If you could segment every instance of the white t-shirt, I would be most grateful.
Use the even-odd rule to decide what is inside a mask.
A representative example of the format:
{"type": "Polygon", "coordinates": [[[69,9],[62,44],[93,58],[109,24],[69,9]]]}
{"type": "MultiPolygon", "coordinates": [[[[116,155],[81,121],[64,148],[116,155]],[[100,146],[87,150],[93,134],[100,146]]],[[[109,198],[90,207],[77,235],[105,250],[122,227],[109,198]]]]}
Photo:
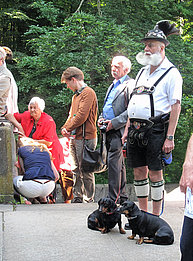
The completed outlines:
{"type": "MultiPolygon", "coordinates": [[[[182,93],[182,78],[179,72],[176,68],[172,68],[162,79],[155,88],[155,90],[153,93],[154,106],[155,116],[167,113],[171,111],[171,105],[176,104],[177,100],[181,101],[182,93]]],[[[128,112],[129,118],[148,119],[151,117],[151,113],[150,96],[149,94],[133,94],[128,106],[128,112]]],[[[138,79],[136,87],[144,86],[149,87],[153,86],[158,79],[163,75],[166,70],[170,68],[173,64],[165,57],[163,61],[159,67],[150,75],[150,67],[149,65],[141,69],[136,78],[136,80],[138,79]],[[142,69],[144,70],[139,78],[138,77],[142,69]]]]}

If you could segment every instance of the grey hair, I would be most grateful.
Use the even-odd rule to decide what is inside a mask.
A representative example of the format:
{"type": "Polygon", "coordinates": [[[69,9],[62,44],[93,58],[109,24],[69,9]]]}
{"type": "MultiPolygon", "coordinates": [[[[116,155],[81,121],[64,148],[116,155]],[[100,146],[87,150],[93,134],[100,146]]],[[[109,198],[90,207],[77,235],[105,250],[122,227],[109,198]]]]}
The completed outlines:
{"type": "Polygon", "coordinates": [[[131,62],[127,57],[123,56],[116,56],[111,60],[113,61],[117,60],[115,61],[120,62],[123,64],[123,69],[125,69],[123,70],[128,69],[128,74],[130,72],[131,68],[131,62]]]}
{"type": "Polygon", "coordinates": [[[33,97],[30,101],[28,105],[28,109],[32,103],[33,104],[37,103],[38,105],[38,106],[42,112],[44,111],[45,107],[45,101],[42,99],[38,97],[33,97]]]}
{"type": "Polygon", "coordinates": [[[1,60],[5,61],[6,55],[6,54],[5,50],[1,47],[0,48],[0,60],[3,59],[1,60]]]}

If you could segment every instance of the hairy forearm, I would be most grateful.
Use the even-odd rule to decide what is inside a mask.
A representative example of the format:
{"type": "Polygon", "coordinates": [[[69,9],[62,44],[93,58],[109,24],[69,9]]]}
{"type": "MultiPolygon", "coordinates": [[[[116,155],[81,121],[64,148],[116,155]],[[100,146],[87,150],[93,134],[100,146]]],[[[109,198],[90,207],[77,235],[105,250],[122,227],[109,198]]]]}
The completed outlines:
{"type": "Polygon", "coordinates": [[[191,190],[193,195],[193,135],[192,135],[188,143],[185,160],[183,165],[183,169],[182,174],[180,181],[180,188],[182,192],[186,193],[186,190],[188,186],[191,190]]]}
{"type": "Polygon", "coordinates": [[[167,135],[171,135],[174,136],[178,121],[181,109],[181,106],[179,102],[175,103],[173,106],[172,104],[172,109],[170,115],[169,125],[168,128],[167,135]]]}
{"type": "Polygon", "coordinates": [[[188,143],[186,154],[184,165],[186,163],[190,163],[192,166],[193,168],[193,133],[188,143]]]}

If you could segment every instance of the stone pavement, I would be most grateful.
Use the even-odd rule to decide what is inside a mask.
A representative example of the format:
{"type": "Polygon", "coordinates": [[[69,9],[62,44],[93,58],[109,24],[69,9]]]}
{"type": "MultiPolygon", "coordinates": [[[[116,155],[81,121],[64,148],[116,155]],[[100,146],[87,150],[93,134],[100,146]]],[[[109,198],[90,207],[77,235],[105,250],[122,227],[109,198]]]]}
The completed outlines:
{"type": "MultiPolygon", "coordinates": [[[[87,228],[87,218],[90,213],[97,208],[97,203],[81,204],[66,204],[60,203],[53,205],[0,205],[0,260],[5,261],[38,261],[42,260],[51,261],[88,261],[101,260],[122,261],[126,260],[137,261],[145,260],[152,261],[180,261],[179,241],[181,232],[181,228],[183,220],[184,202],[184,196],[180,193],[179,188],[175,188],[165,195],[165,207],[162,217],[170,224],[174,231],[175,237],[175,241],[173,245],[167,246],[161,246],[145,244],[140,246],[135,244],[135,240],[128,240],[127,237],[131,232],[127,231],[126,235],[121,235],[118,230],[117,226],[107,234],[102,234],[97,231],[93,231],[87,228]]],[[[126,218],[122,216],[123,225],[127,222],[126,218]]],[[[151,210],[151,202],[149,202],[149,210],[151,210]]]]}

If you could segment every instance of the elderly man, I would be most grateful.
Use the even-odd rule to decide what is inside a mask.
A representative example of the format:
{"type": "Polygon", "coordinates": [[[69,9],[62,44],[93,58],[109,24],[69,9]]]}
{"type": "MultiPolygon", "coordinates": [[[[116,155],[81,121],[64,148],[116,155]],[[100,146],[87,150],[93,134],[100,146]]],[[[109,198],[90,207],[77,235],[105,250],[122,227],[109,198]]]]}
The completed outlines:
{"type": "Polygon", "coordinates": [[[61,83],[66,83],[68,88],[74,92],[74,93],[68,119],[62,127],[61,131],[62,135],[68,137],[72,134],[70,141],[70,153],[73,159],[72,164],[72,171],[74,175],[74,180],[75,180],[73,193],[74,197],[72,203],[93,202],[94,198],[95,188],[95,178],[93,172],[89,173],[83,173],[81,169],[81,164],[83,149],[84,144],[93,151],[96,147],[97,139],[97,130],[96,126],[97,114],[97,98],[95,93],[93,89],[87,86],[87,85],[84,81],[84,75],[82,71],[76,67],[68,67],[63,73],[61,79],[61,83]]]}
{"type": "Polygon", "coordinates": [[[175,24],[171,24],[168,20],[158,22],[153,30],[149,31],[142,41],[145,46],[144,53],[140,53],[135,57],[139,63],[146,66],[140,70],[136,78],[136,82],[128,108],[128,112],[129,118],[124,132],[123,141],[127,135],[128,147],[128,163],[130,167],[134,168],[134,183],[135,189],[139,202],[139,206],[142,210],[147,211],[148,205],[149,186],[148,173],[149,171],[149,176],[151,188],[151,195],[153,202],[153,214],[160,215],[160,209],[163,196],[164,184],[162,169],[162,152],[168,153],[174,149],[174,136],[180,112],[181,107],[180,103],[182,94],[182,78],[179,72],[167,58],[165,55],[165,48],[169,43],[166,37],[171,34],[178,34],[178,30],[175,28],[175,24]]]}
{"type": "Polygon", "coordinates": [[[122,143],[121,138],[123,134],[125,125],[127,121],[128,116],[127,112],[127,108],[131,92],[132,92],[134,80],[127,75],[130,71],[131,67],[131,63],[129,59],[124,56],[116,56],[112,59],[111,68],[111,73],[114,78],[113,82],[108,89],[106,95],[103,108],[103,111],[98,120],[98,125],[100,128],[104,125],[106,125],[106,143],[108,154],[107,162],[108,166],[108,189],[109,187],[108,196],[118,203],[124,202],[127,198],[125,184],[126,186],[126,172],[122,150],[122,143]]]}

